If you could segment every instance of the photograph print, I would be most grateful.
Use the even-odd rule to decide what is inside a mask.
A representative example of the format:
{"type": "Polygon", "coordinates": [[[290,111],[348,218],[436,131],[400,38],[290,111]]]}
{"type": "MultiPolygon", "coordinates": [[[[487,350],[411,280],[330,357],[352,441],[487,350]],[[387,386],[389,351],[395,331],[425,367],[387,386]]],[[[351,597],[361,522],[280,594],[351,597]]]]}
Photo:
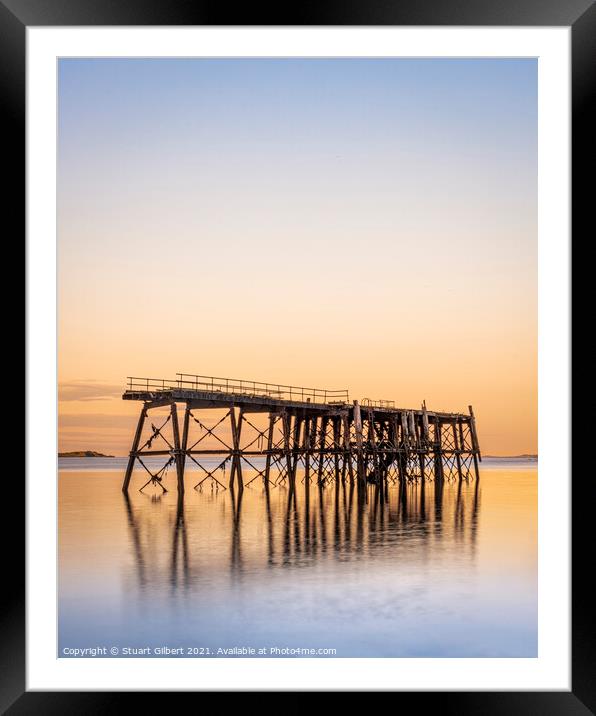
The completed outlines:
{"type": "Polygon", "coordinates": [[[58,658],[186,658],[537,657],[537,60],[495,58],[67,58],[58,59],[57,210],[58,264],[58,658]]]}

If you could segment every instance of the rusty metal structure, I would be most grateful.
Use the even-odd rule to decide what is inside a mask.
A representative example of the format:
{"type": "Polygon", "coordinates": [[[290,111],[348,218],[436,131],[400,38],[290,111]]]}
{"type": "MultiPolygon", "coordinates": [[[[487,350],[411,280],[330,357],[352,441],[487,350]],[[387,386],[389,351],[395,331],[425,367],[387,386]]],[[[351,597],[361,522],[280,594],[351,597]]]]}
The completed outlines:
{"type": "Polygon", "coordinates": [[[249,466],[256,474],[247,484],[261,478],[265,487],[283,482],[294,487],[298,473],[306,486],[313,479],[321,486],[334,480],[348,481],[363,489],[369,483],[381,484],[391,481],[478,479],[481,455],[472,405],[467,414],[430,411],[424,402],[419,409],[397,408],[392,400],[350,400],[347,390],[329,390],[179,373],[174,380],[129,377],[123,399],[143,402],[128,461],[122,489],[127,493],[135,465],[139,462],[150,477],[140,489],[151,483],[166,491],[162,481],[170,466],[176,469],[178,494],[184,494],[184,471],[190,461],[204,473],[196,488],[208,479],[225,488],[216,475],[229,466],[229,488],[244,489],[243,467],[249,466]],[[151,422],[150,411],[164,407],[169,410],[159,426],[151,422]],[[146,465],[146,457],[162,457],[166,462],[156,473],[146,465]],[[214,410],[215,422],[208,426],[201,414],[214,410]],[[217,466],[204,467],[205,458],[216,459],[217,466]],[[184,407],[181,424],[178,412],[179,405],[184,407]]]}

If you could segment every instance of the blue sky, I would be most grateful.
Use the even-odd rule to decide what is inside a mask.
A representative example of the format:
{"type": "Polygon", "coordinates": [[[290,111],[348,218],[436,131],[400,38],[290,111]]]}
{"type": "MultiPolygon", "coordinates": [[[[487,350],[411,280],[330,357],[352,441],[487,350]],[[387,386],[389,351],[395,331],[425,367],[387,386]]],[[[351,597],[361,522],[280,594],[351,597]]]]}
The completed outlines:
{"type": "Polygon", "coordinates": [[[58,210],[63,380],[72,381],[99,375],[112,386],[128,373],[159,375],[183,371],[355,389],[356,394],[417,403],[423,398],[456,409],[463,394],[488,416],[493,452],[506,443],[513,452],[535,452],[536,225],[537,159],[537,62],[530,59],[60,59],[59,64],[58,210]],[[365,358],[349,349],[365,335],[377,362],[373,371],[365,358]],[[506,420],[506,402],[517,401],[525,428],[506,420]],[[168,323],[171,337],[167,346],[154,344],[155,328],[168,323]],[[165,275],[176,288],[175,306],[160,297],[165,275]],[[276,353],[263,350],[263,332],[275,325],[276,353]],[[338,299],[331,286],[346,286],[351,299],[338,299]],[[468,332],[462,354],[463,332],[453,331],[454,316],[468,332]],[[236,344],[242,343],[242,366],[237,366],[236,344]],[[431,361],[441,349],[441,369],[431,361]]]}

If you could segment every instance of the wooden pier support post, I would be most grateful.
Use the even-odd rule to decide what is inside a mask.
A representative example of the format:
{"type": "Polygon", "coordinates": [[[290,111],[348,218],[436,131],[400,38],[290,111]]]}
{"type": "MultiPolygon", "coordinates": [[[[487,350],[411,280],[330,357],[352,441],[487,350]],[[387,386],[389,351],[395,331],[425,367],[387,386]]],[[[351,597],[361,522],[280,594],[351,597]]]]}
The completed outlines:
{"type": "Polygon", "coordinates": [[[237,444],[236,478],[238,485],[239,491],[243,490],[242,460],[241,456],[242,452],[241,443],[241,436],[244,417],[244,411],[242,407],[239,410],[236,426],[237,444]]]}
{"type": "Polygon", "coordinates": [[[303,418],[297,415],[294,418],[294,426],[292,440],[292,483],[295,484],[300,448],[300,435],[303,418]]]}
{"type": "MultiPolygon", "coordinates": [[[[375,432],[377,441],[378,459],[378,469],[380,482],[384,482],[386,475],[386,448],[382,446],[386,439],[385,432],[385,421],[379,420],[374,424],[376,425],[375,432]]],[[[379,494],[382,502],[384,499],[384,493],[382,489],[379,494]]]]}
{"type": "Polygon", "coordinates": [[[394,458],[392,435],[392,426],[391,422],[388,418],[384,423],[384,437],[385,445],[384,443],[383,461],[384,479],[388,481],[390,468],[394,458]]]}
{"type": "Polygon", "coordinates": [[[238,418],[236,418],[235,407],[231,405],[230,410],[230,417],[233,449],[232,453],[231,468],[229,486],[233,489],[235,478],[240,492],[243,488],[243,484],[240,452],[240,442],[243,413],[242,409],[239,410],[238,418]]]}
{"type": "Polygon", "coordinates": [[[470,417],[470,430],[472,442],[473,456],[475,471],[476,480],[479,480],[479,466],[478,462],[482,460],[480,451],[479,444],[477,437],[476,428],[475,418],[473,410],[472,405],[468,406],[470,417]]]}
{"type": "Polygon", "coordinates": [[[455,448],[455,452],[458,475],[460,483],[462,479],[461,460],[458,431],[457,420],[454,419],[452,423],[452,428],[453,440],[455,448]]]}
{"type": "Polygon", "coordinates": [[[347,461],[348,472],[350,484],[353,484],[353,477],[354,479],[353,470],[350,436],[350,427],[348,415],[346,412],[342,417],[343,427],[343,436],[344,458],[344,466],[347,461]]]}
{"type": "Polygon", "coordinates": [[[434,426],[435,432],[434,463],[435,479],[444,480],[442,449],[442,433],[440,420],[438,416],[435,419],[434,426]]]}
{"type": "Polygon", "coordinates": [[[273,442],[273,437],[274,427],[276,419],[276,413],[269,413],[269,422],[267,438],[267,447],[266,462],[264,479],[266,487],[269,485],[269,481],[271,462],[271,454],[273,442]]]}
{"type": "Polygon", "coordinates": [[[391,416],[389,424],[389,440],[391,448],[391,459],[389,464],[396,463],[398,470],[398,478],[399,476],[399,429],[397,416],[396,414],[391,416]]]}
{"type": "Polygon", "coordinates": [[[408,431],[410,438],[410,444],[413,444],[415,448],[418,448],[418,440],[415,421],[414,411],[410,410],[408,413],[408,431]]]}
{"type": "Polygon", "coordinates": [[[425,457],[428,452],[430,440],[429,437],[429,424],[425,401],[422,402],[422,430],[421,449],[425,451],[420,453],[420,466],[422,479],[424,482],[425,476],[425,457]]]}
{"type": "Polygon", "coordinates": [[[310,457],[312,454],[313,446],[316,434],[316,428],[317,420],[316,416],[306,419],[304,438],[304,443],[306,447],[305,458],[305,476],[304,480],[305,484],[305,533],[309,532],[309,517],[310,481],[310,457]]]}
{"type": "Polygon", "coordinates": [[[407,414],[403,411],[401,414],[401,425],[402,447],[402,451],[399,456],[400,472],[400,479],[403,480],[408,478],[408,468],[410,448],[410,443],[407,414]]]}
{"type": "MultiPolygon", "coordinates": [[[[416,426],[414,411],[409,409],[407,419],[407,426],[409,437],[409,445],[410,451],[414,451],[414,455],[413,460],[414,462],[418,455],[419,447],[419,443],[416,426]]],[[[413,479],[416,479],[415,474],[413,479]]]]}
{"type": "Polygon", "coordinates": [[[188,403],[186,403],[184,418],[183,423],[182,441],[181,445],[182,455],[182,466],[183,470],[185,469],[188,441],[189,428],[190,412],[191,412],[190,407],[188,403]]]}
{"type": "Polygon", "coordinates": [[[129,485],[140,440],[144,424],[147,414],[147,404],[145,403],[142,408],[140,414],[131,449],[122,487],[122,492],[126,494],[128,491],[129,485]]]}
{"type": "Polygon", "coordinates": [[[231,461],[230,470],[229,485],[230,489],[233,489],[234,485],[236,469],[236,424],[234,407],[229,407],[230,426],[232,441],[231,461]]]}
{"type": "Polygon", "coordinates": [[[342,484],[345,484],[347,468],[347,452],[345,446],[344,421],[344,416],[339,418],[340,431],[338,447],[340,451],[341,463],[340,479],[342,484]]]}
{"type": "Polygon", "coordinates": [[[358,401],[354,399],[353,404],[354,404],[353,415],[356,440],[357,454],[357,478],[358,482],[365,482],[366,478],[363,461],[363,433],[361,411],[360,406],[358,401]]]}
{"type": "MultiPolygon", "coordinates": [[[[460,452],[467,452],[466,446],[466,442],[464,437],[463,422],[461,418],[458,418],[457,423],[458,421],[458,425],[460,444],[460,452]]],[[[469,474],[467,468],[467,464],[468,463],[464,462],[464,466],[466,467],[466,474],[465,476],[467,481],[469,474]]]]}
{"type": "Polygon", "coordinates": [[[303,437],[303,450],[305,470],[305,478],[304,476],[305,485],[308,485],[310,478],[310,431],[311,419],[309,416],[305,416],[304,420],[303,437]]]}
{"type": "Polygon", "coordinates": [[[374,414],[372,410],[368,410],[368,424],[367,439],[372,453],[373,471],[376,484],[380,483],[380,476],[378,456],[377,445],[377,437],[376,435],[374,414]]]}
{"type": "Polygon", "coordinates": [[[339,416],[335,416],[332,418],[333,432],[334,464],[335,472],[335,479],[338,480],[340,475],[340,464],[339,462],[340,456],[339,452],[341,448],[340,443],[340,429],[341,429],[339,416]]]}
{"type": "Polygon", "coordinates": [[[179,495],[184,494],[184,469],[180,437],[178,420],[176,402],[171,402],[171,416],[174,445],[174,455],[177,473],[177,486],[179,495]]]}
{"type": "Polygon", "coordinates": [[[286,460],[286,468],[288,481],[291,487],[293,487],[292,470],[292,461],[291,438],[291,417],[285,410],[282,415],[283,440],[284,442],[284,452],[286,460]]]}
{"type": "Polygon", "coordinates": [[[322,478],[324,465],[324,454],[326,443],[326,439],[327,425],[329,419],[327,415],[323,415],[321,419],[321,424],[319,442],[319,452],[318,475],[318,484],[322,485],[323,482],[322,478]]]}

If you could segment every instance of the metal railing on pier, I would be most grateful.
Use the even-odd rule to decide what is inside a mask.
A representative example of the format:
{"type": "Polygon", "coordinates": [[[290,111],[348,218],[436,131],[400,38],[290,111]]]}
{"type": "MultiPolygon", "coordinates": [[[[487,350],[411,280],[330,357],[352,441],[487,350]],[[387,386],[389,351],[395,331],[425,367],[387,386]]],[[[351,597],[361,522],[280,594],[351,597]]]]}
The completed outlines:
{"type": "Polygon", "coordinates": [[[349,402],[349,395],[347,390],[333,390],[286,385],[233,378],[225,378],[192,374],[177,373],[175,379],[128,377],[127,390],[133,392],[162,392],[176,390],[187,390],[191,391],[262,397],[293,402],[307,402],[319,404],[343,404],[349,402]]]}
{"type": "Polygon", "coordinates": [[[376,400],[372,400],[368,398],[364,398],[361,402],[361,406],[367,407],[387,409],[395,409],[395,401],[389,400],[381,400],[383,399],[376,400]]]}

